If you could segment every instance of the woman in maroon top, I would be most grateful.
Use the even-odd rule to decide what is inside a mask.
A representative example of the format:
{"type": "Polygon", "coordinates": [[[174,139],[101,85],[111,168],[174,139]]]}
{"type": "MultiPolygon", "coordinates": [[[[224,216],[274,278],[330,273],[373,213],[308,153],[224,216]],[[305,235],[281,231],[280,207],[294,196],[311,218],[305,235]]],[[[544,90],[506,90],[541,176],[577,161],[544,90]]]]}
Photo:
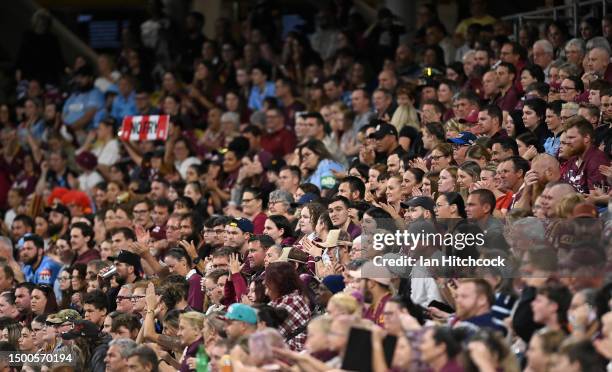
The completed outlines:
{"type": "Polygon", "coordinates": [[[263,211],[264,207],[263,204],[264,202],[261,191],[257,188],[251,188],[249,187],[244,190],[241,203],[243,215],[253,223],[253,234],[262,234],[264,231],[264,224],[267,218],[266,214],[263,211]]]}
{"type": "Polygon", "coordinates": [[[269,216],[264,225],[264,234],[268,235],[274,239],[276,244],[283,246],[291,246],[295,241],[293,230],[289,221],[286,217],[279,215],[273,215],[269,216]]]}
{"type": "Polygon", "coordinates": [[[196,362],[196,355],[200,346],[203,345],[202,330],[204,325],[205,315],[199,312],[191,311],[180,315],[179,320],[179,328],[177,334],[178,337],[182,342],[185,348],[180,360],[181,363],[180,372],[186,372],[195,370],[196,362]]]}

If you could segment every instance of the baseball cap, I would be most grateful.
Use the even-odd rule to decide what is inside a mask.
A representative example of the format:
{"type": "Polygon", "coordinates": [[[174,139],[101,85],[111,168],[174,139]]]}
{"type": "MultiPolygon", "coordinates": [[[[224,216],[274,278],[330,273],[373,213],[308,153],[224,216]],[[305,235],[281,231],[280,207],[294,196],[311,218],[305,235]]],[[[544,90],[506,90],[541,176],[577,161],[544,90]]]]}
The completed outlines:
{"type": "Polygon", "coordinates": [[[342,275],[329,275],[325,277],[324,277],[321,283],[326,287],[334,294],[342,291],[345,287],[344,281],[342,275]]]}
{"type": "Polygon", "coordinates": [[[240,303],[233,303],[228,309],[223,319],[228,320],[232,320],[241,321],[250,324],[257,324],[257,314],[254,308],[248,305],[240,303]]]}
{"type": "Polygon", "coordinates": [[[73,322],[77,320],[81,320],[82,318],[80,314],[76,310],[70,309],[64,309],[56,313],[51,314],[46,318],[46,323],[53,324],[62,324],[66,322],[73,322]]]}
{"type": "Polygon", "coordinates": [[[464,131],[459,133],[459,137],[455,138],[448,139],[447,142],[460,145],[466,145],[470,146],[474,144],[477,139],[475,135],[470,132],[468,132],[464,131]]]}
{"type": "Polygon", "coordinates": [[[59,213],[69,218],[70,220],[71,216],[71,213],[69,209],[64,205],[60,203],[56,203],[54,206],[46,208],[46,212],[49,213],[54,212],[59,213]]]}
{"type": "Polygon", "coordinates": [[[576,205],[573,210],[572,217],[577,218],[596,218],[598,217],[598,213],[596,207],[592,204],[585,202],[576,205]]]}
{"type": "Polygon", "coordinates": [[[392,135],[396,137],[397,138],[398,136],[398,132],[395,126],[390,124],[385,123],[381,123],[376,126],[376,130],[374,133],[370,134],[370,138],[381,139],[385,137],[387,135],[392,135]]]}
{"type": "Polygon", "coordinates": [[[77,69],[74,73],[75,76],[94,76],[94,72],[93,67],[89,64],[87,63],[77,69]]]}
{"type": "Polygon", "coordinates": [[[401,206],[405,208],[414,207],[420,206],[421,207],[427,210],[433,211],[435,206],[435,204],[432,198],[423,196],[417,196],[412,198],[405,202],[401,202],[401,206]]]}
{"type": "Polygon", "coordinates": [[[310,202],[318,200],[319,198],[320,197],[313,193],[306,193],[300,197],[297,202],[293,203],[291,203],[291,207],[295,208],[301,206],[310,202]]]}
{"type": "Polygon", "coordinates": [[[245,218],[241,217],[242,218],[236,218],[231,220],[228,224],[230,226],[234,227],[238,227],[241,231],[245,232],[252,233],[254,228],[253,223],[249,220],[245,218]]]}
{"type": "Polygon", "coordinates": [[[98,336],[100,332],[98,326],[94,323],[90,321],[86,320],[75,320],[73,324],[73,328],[67,332],[62,333],[61,337],[66,340],[71,340],[75,339],[79,337],[94,338],[98,336]]]}
{"type": "Polygon", "coordinates": [[[115,261],[118,262],[127,264],[135,267],[136,271],[141,271],[141,261],[140,256],[136,255],[136,254],[128,251],[122,250],[116,258],[115,261]]]}

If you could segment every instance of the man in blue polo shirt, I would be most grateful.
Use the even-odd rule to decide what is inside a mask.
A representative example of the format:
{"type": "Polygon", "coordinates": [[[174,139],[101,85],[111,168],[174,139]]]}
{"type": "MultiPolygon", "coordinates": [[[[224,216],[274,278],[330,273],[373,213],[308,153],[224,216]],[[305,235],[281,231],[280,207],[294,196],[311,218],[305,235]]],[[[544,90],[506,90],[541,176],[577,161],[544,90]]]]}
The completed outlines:
{"type": "Polygon", "coordinates": [[[20,260],[24,263],[23,272],[25,277],[25,281],[37,284],[46,284],[53,285],[58,275],[61,268],[61,264],[44,255],[44,241],[40,236],[33,234],[24,236],[23,241],[23,245],[20,251],[20,260]]]}
{"type": "Polygon", "coordinates": [[[80,68],[75,72],[74,79],[74,91],[67,99],[63,107],[63,120],[66,125],[71,127],[75,130],[83,130],[88,128],[92,123],[95,116],[98,111],[104,109],[104,97],[103,93],[93,86],[94,76],[93,69],[88,64],[80,68]]]}
{"type": "Polygon", "coordinates": [[[136,97],[133,87],[133,83],[130,76],[123,76],[119,81],[118,85],[119,93],[114,99],[112,104],[111,115],[114,118],[120,123],[126,115],[135,115],[137,111],[135,96],[136,97]]]}

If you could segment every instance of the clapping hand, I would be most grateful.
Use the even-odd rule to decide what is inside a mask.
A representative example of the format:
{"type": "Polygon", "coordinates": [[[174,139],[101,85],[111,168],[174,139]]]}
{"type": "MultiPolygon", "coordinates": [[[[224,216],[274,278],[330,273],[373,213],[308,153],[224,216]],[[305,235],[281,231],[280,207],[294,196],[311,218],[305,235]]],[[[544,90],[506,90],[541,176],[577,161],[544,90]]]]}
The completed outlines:
{"type": "Polygon", "coordinates": [[[181,240],[180,242],[179,240],[179,245],[183,248],[190,257],[194,258],[198,256],[198,254],[195,246],[193,241],[191,241],[181,240]]]}
{"type": "Polygon", "coordinates": [[[241,272],[242,268],[242,266],[239,259],[239,255],[236,253],[230,255],[229,260],[230,274],[237,274],[241,272]]]}
{"type": "Polygon", "coordinates": [[[418,157],[420,158],[415,158],[415,159],[409,162],[410,167],[414,168],[418,168],[422,170],[427,173],[429,170],[427,167],[426,161],[422,158],[418,157]]]}
{"type": "Polygon", "coordinates": [[[153,283],[149,283],[147,287],[145,292],[145,296],[146,310],[149,311],[154,311],[157,307],[159,302],[157,296],[155,292],[155,288],[153,283]]]}
{"type": "Polygon", "coordinates": [[[131,242],[133,243],[129,243],[128,247],[130,251],[140,256],[146,255],[149,251],[148,247],[144,244],[139,242],[131,242]]]}
{"type": "Polygon", "coordinates": [[[135,225],[134,230],[135,233],[137,238],[137,242],[142,244],[144,245],[148,245],[150,241],[150,232],[140,225],[135,225]]]}

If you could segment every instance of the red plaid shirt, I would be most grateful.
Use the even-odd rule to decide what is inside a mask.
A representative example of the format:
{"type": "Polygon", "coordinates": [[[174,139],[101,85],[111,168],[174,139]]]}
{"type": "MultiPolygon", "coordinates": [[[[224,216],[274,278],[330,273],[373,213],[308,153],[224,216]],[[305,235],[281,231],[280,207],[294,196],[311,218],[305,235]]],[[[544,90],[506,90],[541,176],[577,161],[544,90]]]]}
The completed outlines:
{"type": "Polygon", "coordinates": [[[286,338],[289,336],[301,327],[305,329],[302,332],[288,340],[287,343],[291,350],[300,351],[303,349],[306,339],[306,332],[305,328],[311,318],[311,313],[306,299],[297,291],[283,296],[275,300],[270,302],[271,306],[287,309],[289,316],[279,328],[280,333],[286,338]]]}

